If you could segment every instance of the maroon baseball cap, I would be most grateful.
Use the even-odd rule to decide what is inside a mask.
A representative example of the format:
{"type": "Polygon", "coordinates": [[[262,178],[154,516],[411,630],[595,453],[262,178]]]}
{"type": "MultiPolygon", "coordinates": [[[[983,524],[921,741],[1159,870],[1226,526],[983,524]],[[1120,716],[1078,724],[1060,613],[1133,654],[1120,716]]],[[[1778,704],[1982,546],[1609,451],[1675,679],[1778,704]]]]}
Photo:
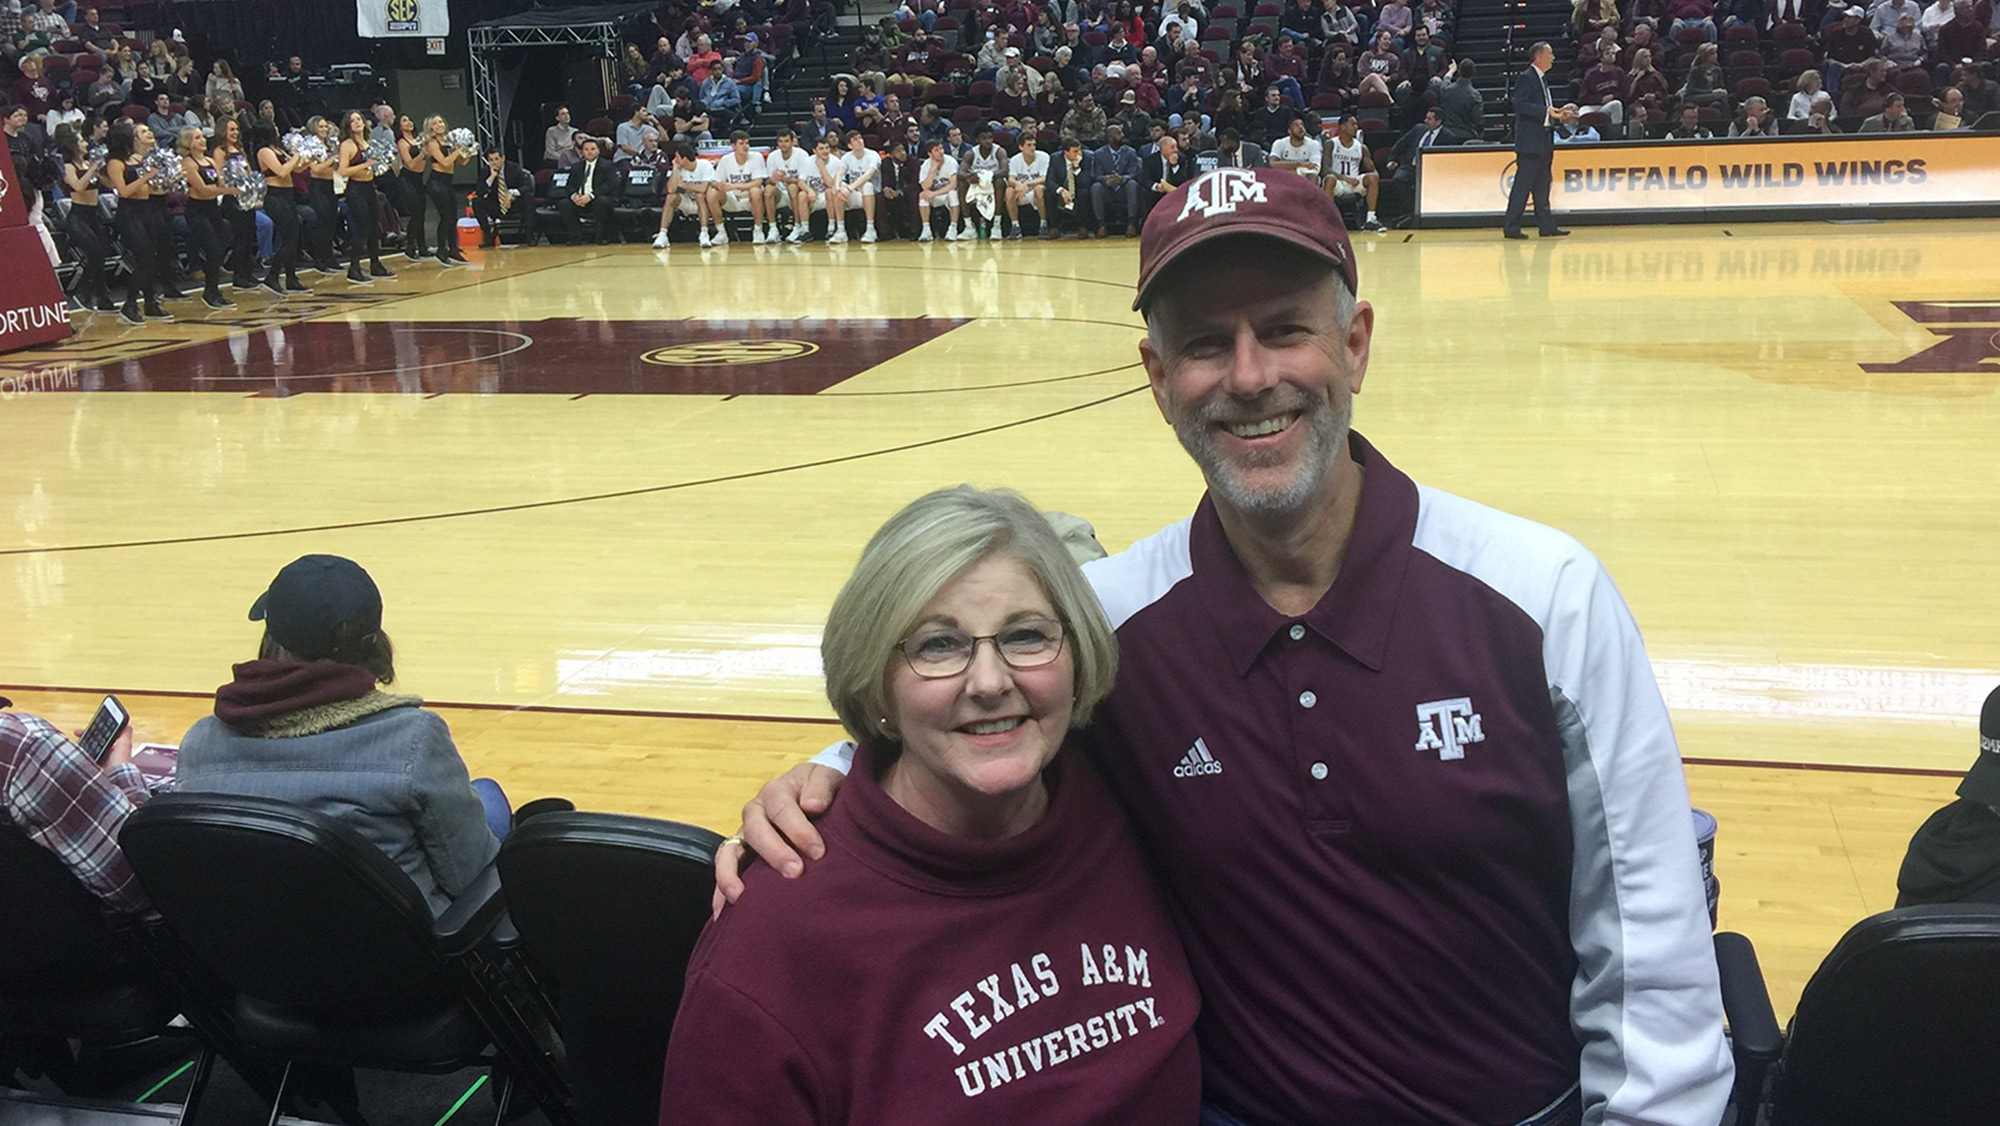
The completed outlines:
{"type": "Polygon", "coordinates": [[[1261,168],[1221,168],[1201,175],[1157,201],[1143,228],[1140,249],[1140,276],[1132,309],[1141,309],[1157,279],[1183,254],[1217,239],[1238,235],[1260,235],[1273,238],[1317,256],[1339,267],[1351,291],[1358,293],[1357,270],[1350,239],[1335,202],[1307,176],[1261,168]]]}

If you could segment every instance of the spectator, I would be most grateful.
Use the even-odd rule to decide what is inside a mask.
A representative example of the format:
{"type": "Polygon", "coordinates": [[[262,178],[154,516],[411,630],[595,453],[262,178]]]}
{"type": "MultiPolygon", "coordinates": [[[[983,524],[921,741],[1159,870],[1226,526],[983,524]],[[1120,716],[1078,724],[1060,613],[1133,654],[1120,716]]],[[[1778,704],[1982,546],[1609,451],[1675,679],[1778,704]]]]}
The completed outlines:
{"type": "Polygon", "coordinates": [[[1297,111],[1283,104],[1281,92],[1274,86],[1265,88],[1263,104],[1250,119],[1248,131],[1251,136],[1267,148],[1275,141],[1289,132],[1292,124],[1299,116],[1297,111]]]}
{"type": "Polygon", "coordinates": [[[1580,73],[1597,65],[1605,53],[1618,50],[1618,33],[1616,27],[1605,27],[1594,37],[1586,41],[1577,53],[1575,70],[1580,73]]]}
{"type": "MultiPolygon", "coordinates": [[[[1265,63],[1265,72],[1272,86],[1291,99],[1294,105],[1303,108],[1307,102],[1301,84],[1306,74],[1306,59],[1292,39],[1280,39],[1274,52],[1265,63]]],[[[1423,52],[1422,41],[1423,32],[1419,28],[1418,37],[1419,46],[1412,49],[1412,54],[1423,52]]],[[[1430,71],[1425,71],[1426,82],[1430,71]]]]}
{"type": "Polygon", "coordinates": [[[1728,111],[1728,97],[1724,72],[1717,62],[1718,50],[1714,43],[1699,45],[1678,97],[1682,105],[1718,109],[1726,115],[1728,111]]]}
{"type": "MultiPolygon", "coordinates": [[[[130,914],[147,910],[149,902],[116,843],[126,816],[149,797],[148,780],[131,761],[132,739],[130,728],[120,733],[99,763],[46,720],[16,712],[0,711],[0,817],[62,861],[80,883],[109,909],[130,914]]],[[[0,709],[11,706],[0,699],[0,709]]]]}
{"type": "Polygon", "coordinates": [[[1669,139],[1692,140],[1701,140],[1712,139],[1713,133],[1700,121],[1700,109],[1694,105],[1690,104],[1682,107],[1678,124],[1668,133],[1669,139]]]}
{"type": "Polygon", "coordinates": [[[1916,127],[1914,119],[1906,112],[1904,95],[1899,92],[1890,92],[1883,101],[1881,112],[1866,118],[1856,132],[1860,134],[1914,131],[1916,127]]]}
{"type": "Polygon", "coordinates": [[[1642,104],[1650,109],[1649,117],[1656,121],[1665,118],[1670,91],[1666,78],[1655,66],[1652,51],[1646,48],[1634,48],[1629,75],[1627,106],[1628,117],[1631,107],[1642,104]]]}
{"type": "Polygon", "coordinates": [[[192,123],[184,114],[173,113],[170,97],[164,93],[158,93],[153,100],[153,111],[146,119],[147,124],[157,137],[167,137],[178,138],[181,128],[192,123]]]}
{"type": "Polygon", "coordinates": [[[1804,127],[1806,132],[1824,135],[1836,135],[1842,132],[1837,122],[1832,98],[1824,93],[1814,96],[1804,127]]]}
{"type": "Polygon", "coordinates": [[[1778,136],[1779,131],[1778,124],[1770,112],[1767,101],[1763,97],[1753,95],[1745,99],[1741,114],[1731,124],[1728,131],[1729,138],[1760,137],[1778,136]]]}
{"type": "Polygon", "coordinates": [[[57,103],[57,87],[44,76],[44,64],[39,56],[28,55],[18,60],[19,73],[10,90],[10,101],[28,112],[31,118],[43,118],[57,103]]]}
{"type": "Polygon", "coordinates": [[[1312,46],[1320,36],[1321,17],[1312,0],[1291,0],[1290,5],[1284,9],[1280,21],[1280,42],[1290,42],[1302,47],[1312,46]]]}
{"type": "Polygon", "coordinates": [[[1149,134],[1152,122],[1149,116],[1140,110],[1137,104],[1137,92],[1128,89],[1120,96],[1118,108],[1112,115],[1108,124],[1115,124],[1121,127],[1128,137],[1143,137],[1149,134]]]}
{"type": "Polygon", "coordinates": [[[1333,42],[1359,43],[1364,32],[1353,8],[1339,0],[1328,0],[1324,6],[1321,22],[1322,37],[1330,47],[1333,42]]]}
{"type": "Polygon", "coordinates": [[[1885,37],[1895,29],[1901,17],[1906,14],[1910,16],[1913,23],[1921,18],[1923,6],[1920,0],[1876,0],[1868,15],[1869,28],[1879,37],[1885,37]]]}
{"type": "Polygon", "coordinates": [[[2000,109],[2000,83],[1986,77],[1975,64],[1961,63],[1953,69],[1952,84],[1961,91],[1964,101],[1966,121],[1975,125],[1986,115],[2000,109]]]}
{"type": "Polygon", "coordinates": [[[31,35],[39,36],[42,46],[46,47],[52,41],[71,37],[69,21],[57,10],[55,0],[39,0],[38,9],[28,15],[24,23],[24,30],[31,35]]]}
{"type": "Polygon", "coordinates": [[[1970,128],[1971,122],[1965,119],[1963,91],[1955,87],[1946,87],[1939,99],[1938,111],[1930,127],[1935,131],[1952,131],[1970,128]]]}
{"type": "Polygon", "coordinates": [[[1709,43],[1714,44],[1718,39],[1718,31],[1713,17],[1714,9],[1711,0],[1668,0],[1665,13],[1671,21],[1670,36],[1677,37],[1680,31],[1690,28],[1700,29],[1705,33],[1709,43]]]}
{"type": "Polygon", "coordinates": [[[718,131],[733,131],[742,113],[740,88],[731,76],[719,65],[708,70],[706,79],[701,82],[697,98],[711,122],[712,129],[718,131]]]}
{"type": "Polygon", "coordinates": [[[864,31],[863,41],[850,54],[850,64],[853,71],[861,80],[875,82],[877,90],[886,88],[891,64],[891,50],[883,41],[881,28],[877,25],[870,25],[864,31]]]}
{"type": "Polygon", "coordinates": [[[1821,75],[1818,70],[1809,69],[1800,74],[1795,84],[1796,90],[1789,104],[1787,114],[1788,120],[1805,121],[1811,116],[1813,103],[1820,97],[1823,89],[1821,75]]]}
{"type": "Polygon", "coordinates": [[[1602,29],[1611,29],[1615,35],[1620,22],[1620,15],[1615,0],[1573,0],[1571,23],[1573,34],[1580,40],[1602,29]]]}
{"type": "MultiPolygon", "coordinates": [[[[209,77],[205,85],[204,96],[211,102],[218,100],[218,96],[226,94],[232,102],[240,103],[246,100],[242,83],[234,74],[226,60],[217,59],[211,68],[209,77]]],[[[291,56],[291,63],[302,70],[302,64],[298,56],[291,56]]]]}
{"type": "Polygon", "coordinates": [[[1880,36],[1881,56],[1897,67],[1922,67],[1928,50],[1924,37],[1917,28],[1915,15],[1906,11],[1898,19],[1897,24],[1880,36]]]}
{"type": "Polygon", "coordinates": [[[915,166],[917,162],[910,159],[909,143],[902,137],[890,138],[882,157],[880,186],[877,197],[876,216],[879,230],[886,238],[913,238],[915,229],[914,192],[915,166]]]}
{"type": "Polygon", "coordinates": [[[919,136],[918,152],[930,139],[944,140],[955,126],[947,119],[942,116],[936,103],[924,103],[920,109],[918,122],[919,136]]]}
{"type": "Polygon", "coordinates": [[[1956,789],[1958,799],[1938,810],[1915,832],[1898,875],[1896,907],[1948,903],[2000,903],[2000,690],[1993,691],[1984,702],[1979,726],[1980,752],[1956,789]]]}
{"type": "Polygon", "coordinates": [[[710,37],[704,34],[697,36],[693,43],[693,52],[686,57],[685,71],[690,80],[699,85],[706,84],[722,62],[722,55],[712,48],[710,37]]]}
{"type": "Polygon", "coordinates": [[[1557,122],[1553,132],[1553,141],[1559,145],[1598,142],[1602,139],[1595,127],[1580,123],[1580,107],[1575,103],[1567,103],[1559,110],[1557,122]]]}
{"type": "Polygon", "coordinates": [[[184,104],[205,98],[205,80],[201,77],[191,56],[182,55],[175,58],[175,68],[166,80],[165,88],[173,99],[184,104]]]}
{"type": "Polygon", "coordinates": [[[892,84],[910,84],[919,96],[938,81],[940,76],[949,73],[961,56],[946,49],[943,39],[933,36],[921,36],[914,39],[891,58],[896,72],[889,77],[892,84]]]}
{"type": "Polygon", "coordinates": [[[1956,0],[1953,18],[1941,24],[1932,35],[1933,48],[1932,57],[1945,61],[1983,58],[1987,53],[1988,23],[1980,19],[1974,5],[1968,0],[1956,0]]]}
{"type": "Polygon", "coordinates": [[[1841,84],[1839,91],[1839,116],[1850,121],[1864,119],[1881,113],[1886,96],[1893,88],[1889,81],[1889,69],[1886,60],[1874,58],[1863,64],[1863,81],[1855,82],[1850,78],[1841,84]]]}
{"type": "Polygon", "coordinates": [[[1957,0],[1934,0],[1931,4],[1925,8],[1919,20],[1919,28],[1927,38],[1934,39],[1942,27],[1957,17],[1957,0]]]}
{"type": "Polygon", "coordinates": [[[822,137],[833,137],[838,128],[829,115],[825,97],[816,97],[812,100],[809,118],[796,124],[797,132],[801,145],[809,147],[814,144],[822,137]]]}
{"type": "Polygon", "coordinates": [[[658,140],[658,131],[651,122],[644,103],[634,102],[629,119],[616,127],[614,161],[620,164],[630,163],[644,148],[645,139],[649,134],[658,140]]]}
{"type": "Polygon", "coordinates": [[[1850,6],[1844,10],[1838,22],[1822,30],[1820,40],[1822,53],[1833,62],[1845,65],[1859,65],[1876,55],[1879,49],[1879,40],[1863,21],[1865,13],[1859,6],[1850,6]]]}
{"type": "Polygon", "coordinates": [[[1622,67],[1618,65],[1618,49],[1613,47],[1601,54],[1599,62],[1584,74],[1579,83],[1578,100],[1581,105],[1605,113],[1613,125],[1623,124],[1625,99],[1629,96],[1630,78],[1622,67]]]}
{"type": "Polygon", "coordinates": [[[1652,126],[1654,119],[1653,113],[1646,103],[1636,102],[1632,105],[1622,130],[1622,135],[1629,140],[1643,140],[1650,139],[1652,126]]]}
{"type": "Polygon", "coordinates": [[[1407,39],[1414,24],[1414,16],[1406,0],[1386,0],[1377,14],[1374,26],[1378,36],[1386,31],[1399,49],[1407,39]]]}
{"type": "Polygon", "coordinates": [[[1378,30],[1372,47],[1361,55],[1356,66],[1360,76],[1357,92],[1364,93],[1372,91],[1386,97],[1391,96],[1395,88],[1407,79],[1401,54],[1396,48],[1391,33],[1378,30]]]}
{"type": "Polygon", "coordinates": [[[92,7],[84,11],[82,20],[71,27],[69,37],[82,43],[86,50],[101,57],[108,56],[117,40],[100,21],[98,8],[92,7]]]}
{"type": "Polygon", "coordinates": [[[1475,139],[1483,134],[1485,126],[1484,97],[1475,84],[1477,66],[1472,58],[1454,59],[1434,83],[1437,94],[1437,103],[1444,125],[1462,138],[1475,139]]]}
{"type": "Polygon", "coordinates": [[[234,666],[232,681],[216,691],[214,715],[198,721],[182,740],[177,771],[179,791],[242,794],[284,800],[336,819],[369,839],[405,872],[433,910],[440,915],[494,857],[510,816],[497,786],[472,783],[444,722],[415,696],[386,694],[376,686],[394,683],[393,647],[382,629],[382,598],[368,573],[347,558],[310,554],[284,567],[251,609],[250,617],[266,624],[257,659],[234,666]]]}
{"type": "Polygon", "coordinates": [[[1091,155],[1091,206],[1098,225],[1098,237],[1108,237],[1114,215],[1121,221],[1127,237],[1136,237],[1141,186],[1138,179],[1141,169],[1137,151],[1125,143],[1122,127],[1113,124],[1106,127],[1105,145],[1091,155]]]}
{"type": "Polygon", "coordinates": [[[1059,129],[1062,135],[1076,139],[1092,149],[1093,153],[1107,135],[1108,121],[1103,111],[1091,97],[1077,97],[1062,119],[1059,129]]]}
{"type": "Polygon", "coordinates": [[[80,130],[86,117],[85,112],[76,106],[74,91],[64,90],[58,95],[57,105],[44,116],[43,123],[45,135],[54,138],[56,129],[66,124],[80,130]]]}
{"type": "Polygon", "coordinates": [[[546,130],[543,157],[544,162],[559,168],[566,167],[575,162],[577,150],[575,139],[578,130],[570,124],[571,114],[568,105],[559,105],[555,112],[555,123],[546,130]]]}

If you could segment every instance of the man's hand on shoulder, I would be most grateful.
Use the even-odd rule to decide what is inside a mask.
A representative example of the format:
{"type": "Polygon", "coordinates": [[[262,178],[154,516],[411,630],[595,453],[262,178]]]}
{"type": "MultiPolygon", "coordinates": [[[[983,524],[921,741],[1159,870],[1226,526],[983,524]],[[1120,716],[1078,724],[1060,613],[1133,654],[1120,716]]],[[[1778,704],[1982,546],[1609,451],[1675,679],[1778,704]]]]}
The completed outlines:
{"type": "Polygon", "coordinates": [[[737,902],[744,890],[741,872],[750,853],[791,879],[803,874],[806,858],[817,860],[825,855],[825,843],[811,822],[828,810],[845,776],[830,767],[808,761],[765,784],[756,797],[743,808],[741,828],[736,839],[728,840],[718,849],[715,860],[716,889],[712,906],[718,916],[724,904],[737,902]]]}

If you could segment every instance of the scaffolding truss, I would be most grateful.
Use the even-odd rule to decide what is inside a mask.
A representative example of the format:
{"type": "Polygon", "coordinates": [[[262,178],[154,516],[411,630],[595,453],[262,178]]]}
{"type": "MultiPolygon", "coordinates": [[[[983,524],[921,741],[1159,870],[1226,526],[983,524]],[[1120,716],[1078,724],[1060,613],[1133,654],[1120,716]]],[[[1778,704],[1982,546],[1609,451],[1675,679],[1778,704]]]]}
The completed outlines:
{"type": "Polygon", "coordinates": [[[503,142],[497,57],[501,51],[516,48],[589,49],[598,60],[606,104],[612,95],[624,29],[653,12],[653,4],[625,4],[534,10],[478,24],[468,28],[475,124],[483,144],[497,144],[503,142]]]}

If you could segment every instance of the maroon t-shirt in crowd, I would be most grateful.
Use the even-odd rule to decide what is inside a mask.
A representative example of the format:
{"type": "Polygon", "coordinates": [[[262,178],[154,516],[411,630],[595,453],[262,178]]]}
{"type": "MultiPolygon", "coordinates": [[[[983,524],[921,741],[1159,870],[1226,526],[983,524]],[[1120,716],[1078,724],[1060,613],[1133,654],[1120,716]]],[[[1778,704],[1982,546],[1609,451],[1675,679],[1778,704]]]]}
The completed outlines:
{"type": "Polygon", "coordinates": [[[746,873],[747,894],[707,928],[694,954],[665,1067],[661,1124],[862,1124],[866,1126],[1103,1123],[1192,1126],[1199,1114],[1200,1076],[1194,1033],[1199,1000],[1183,950],[1126,820],[1086,761],[1067,749],[1049,767],[1050,807],[1041,822],[1005,842],[972,842],[934,830],[897,805],[880,787],[864,747],[834,809],[818,823],[828,854],[795,882],[759,865],[746,873]]]}

